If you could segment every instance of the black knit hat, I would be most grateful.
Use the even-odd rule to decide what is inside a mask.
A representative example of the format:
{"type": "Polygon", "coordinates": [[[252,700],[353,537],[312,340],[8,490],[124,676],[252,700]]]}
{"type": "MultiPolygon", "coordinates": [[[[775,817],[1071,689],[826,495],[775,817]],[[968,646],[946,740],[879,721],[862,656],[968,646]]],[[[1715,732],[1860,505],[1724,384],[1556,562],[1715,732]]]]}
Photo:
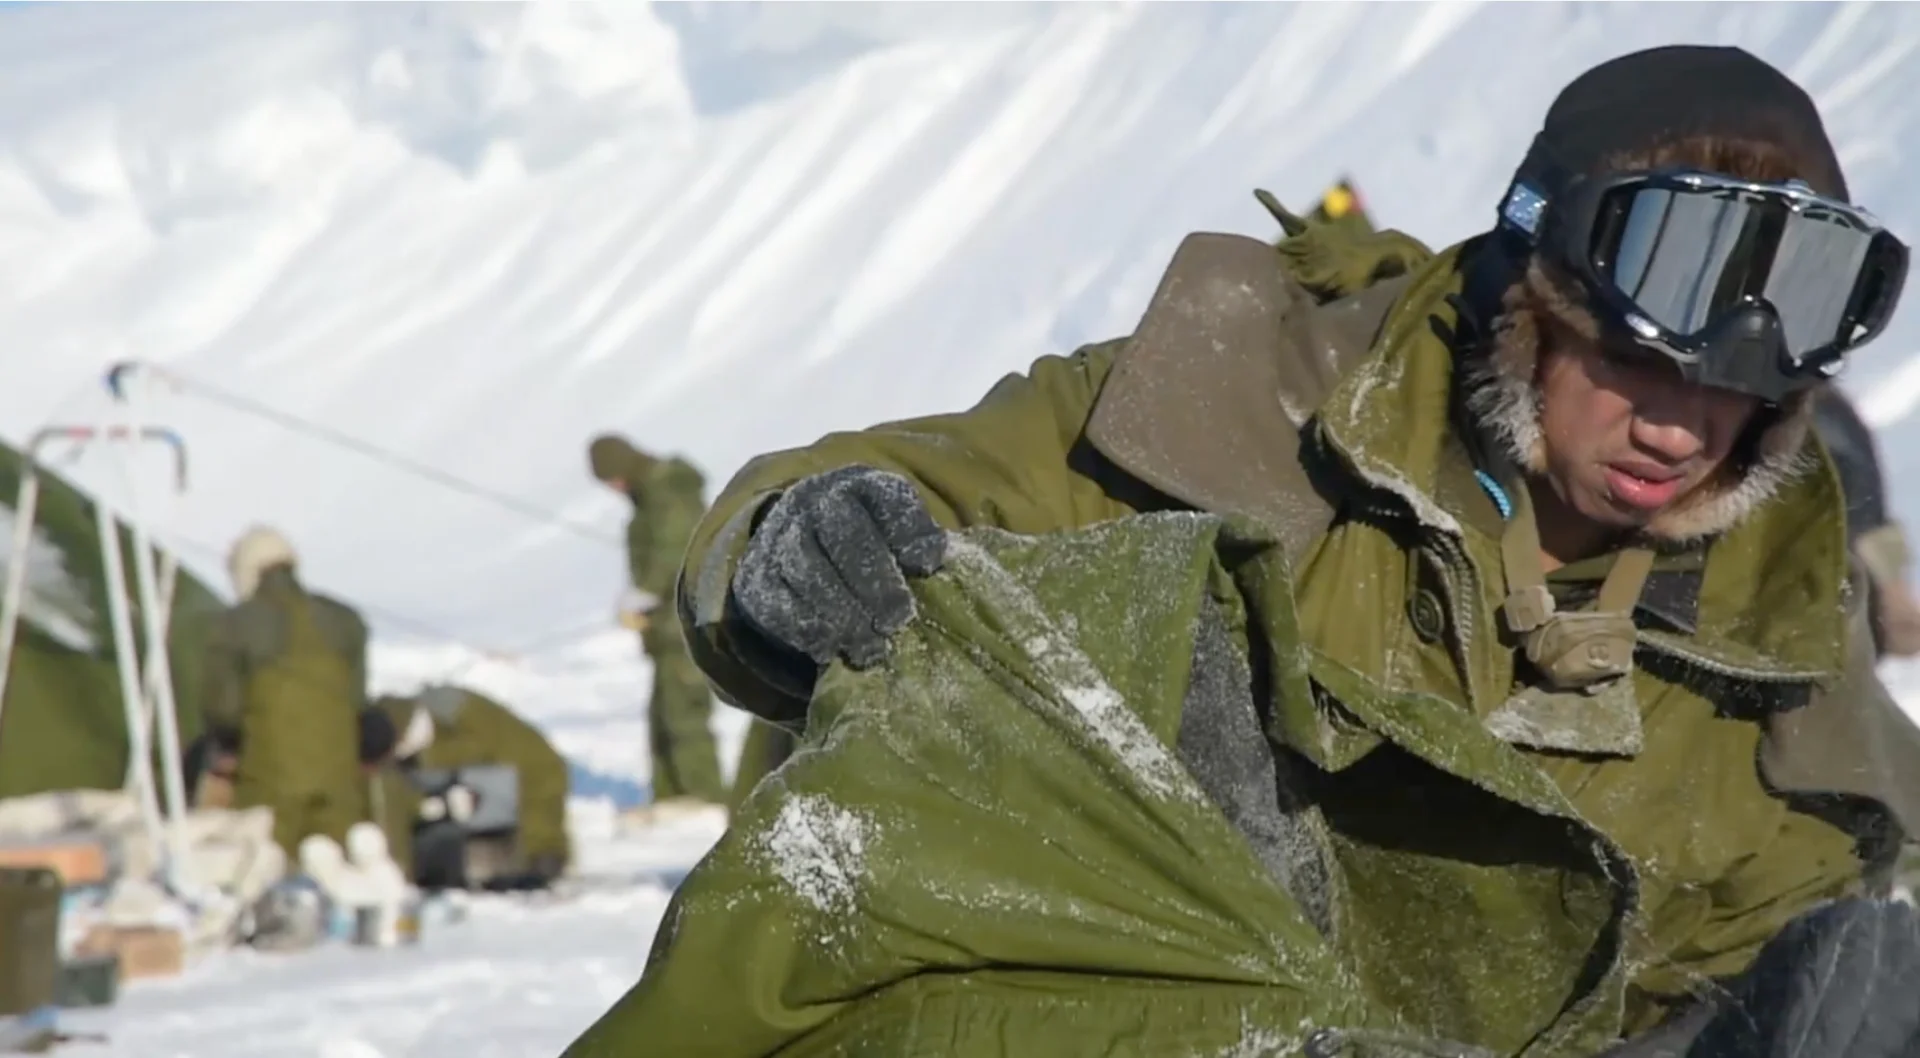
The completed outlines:
{"type": "Polygon", "coordinates": [[[1839,163],[1813,100],[1781,71],[1740,48],[1677,45],[1631,53],[1598,65],[1567,84],[1550,108],[1534,147],[1572,174],[1593,174],[1603,169],[1609,157],[1645,152],[1687,139],[1706,138],[1769,143],[1784,151],[1801,171],[1797,175],[1819,193],[1846,200],[1848,193],[1839,163]]]}

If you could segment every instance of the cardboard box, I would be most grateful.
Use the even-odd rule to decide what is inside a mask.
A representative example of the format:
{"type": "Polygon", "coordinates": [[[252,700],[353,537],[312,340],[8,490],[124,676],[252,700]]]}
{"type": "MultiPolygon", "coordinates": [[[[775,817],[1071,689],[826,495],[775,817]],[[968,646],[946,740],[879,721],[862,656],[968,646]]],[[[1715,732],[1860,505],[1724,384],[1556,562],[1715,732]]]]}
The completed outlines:
{"type": "Polygon", "coordinates": [[[184,936],[176,929],[150,926],[120,927],[101,925],[93,928],[82,941],[76,954],[81,957],[117,956],[120,980],[175,976],[182,972],[185,965],[184,936]]]}
{"type": "Polygon", "coordinates": [[[74,834],[35,839],[0,839],[0,867],[25,868],[43,868],[53,870],[67,887],[101,884],[109,880],[110,860],[106,840],[96,835],[74,834]]]}

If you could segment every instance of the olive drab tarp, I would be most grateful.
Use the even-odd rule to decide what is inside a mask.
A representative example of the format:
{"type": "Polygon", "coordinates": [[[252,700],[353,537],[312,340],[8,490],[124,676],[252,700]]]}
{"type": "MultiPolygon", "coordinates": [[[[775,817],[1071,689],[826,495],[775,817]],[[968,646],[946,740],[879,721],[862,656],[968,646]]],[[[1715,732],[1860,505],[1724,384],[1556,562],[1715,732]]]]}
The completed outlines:
{"type": "Polygon", "coordinates": [[[989,530],[953,536],[946,571],[915,586],[921,616],[898,637],[889,663],[868,673],[830,667],[817,689],[803,751],[749,795],[726,835],[677,890],[639,983],[566,1052],[565,1058],[607,1058],[647,1051],[727,1058],[932,1054],[967,1056],[1228,1053],[1239,1042],[1299,1040],[1317,1024],[1361,1025],[1366,1015],[1356,986],[1298,906],[1270,882],[1242,839],[1172,756],[1194,626],[1212,571],[1212,519],[1168,514],[1035,541],[989,530]]]}
{"type": "MultiPolygon", "coordinates": [[[[0,719],[0,798],[73,788],[119,789],[128,767],[128,740],[107,606],[106,583],[92,500],[43,465],[33,547],[29,555],[28,605],[20,622],[0,719]]],[[[183,744],[197,736],[202,727],[195,696],[206,624],[222,604],[207,585],[182,568],[177,579],[169,633],[169,656],[183,744]]],[[[24,457],[19,450],[0,442],[0,571],[8,560],[24,457]]],[[[126,570],[133,570],[132,534],[122,525],[120,535],[126,570]]],[[[144,643],[144,631],[135,609],[135,637],[144,643]]],[[[130,593],[129,603],[138,607],[137,593],[130,593]]]]}
{"type": "Polygon", "coordinates": [[[720,842],[675,894],[640,982],[567,1051],[567,1058],[609,1058],[647,1048],[724,1058],[923,1054],[978,1056],[1341,1054],[1355,1058],[1503,1054],[1573,1058],[1597,1053],[1615,1032],[1630,965],[1619,942],[1636,915],[1631,867],[1548,777],[1464,710],[1354,699],[1356,721],[1385,732],[1399,767],[1454,809],[1500,817],[1501,832],[1559,844],[1553,856],[1437,861],[1418,841],[1377,844],[1313,821],[1301,839],[1334,867],[1319,885],[1282,886],[1192,770],[1186,720],[1193,688],[1208,682],[1201,631],[1214,614],[1245,662],[1251,640],[1262,642],[1265,695],[1281,714],[1317,711],[1283,551],[1274,536],[1240,519],[1168,511],[1030,538],[983,528],[951,535],[947,568],[914,586],[920,609],[883,666],[864,672],[830,666],[814,690],[805,749],[753,792],[720,842]],[[1413,1003],[1382,969],[1417,965],[1421,982],[1451,982],[1413,1003]],[[1464,898],[1436,932],[1435,893],[1464,898]]]}

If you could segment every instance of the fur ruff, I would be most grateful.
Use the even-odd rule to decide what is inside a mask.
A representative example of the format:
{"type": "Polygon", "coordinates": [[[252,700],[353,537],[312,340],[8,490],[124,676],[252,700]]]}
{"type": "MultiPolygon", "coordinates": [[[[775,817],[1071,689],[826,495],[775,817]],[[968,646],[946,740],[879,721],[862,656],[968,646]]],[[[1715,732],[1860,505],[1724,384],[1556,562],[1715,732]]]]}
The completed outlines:
{"type": "MultiPolygon", "coordinates": [[[[1531,475],[1543,474],[1546,465],[1537,383],[1540,354],[1549,327],[1556,325],[1582,341],[1599,342],[1602,330],[1575,284],[1558,277],[1534,258],[1503,295],[1486,344],[1465,357],[1462,365],[1466,407],[1506,457],[1531,475]]],[[[1714,475],[1655,517],[1645,532],[1656,543],[1684,546],[1727,531],[1767,502],[1796,477],[1818,465],[1810,438],[1814,390],[1805,390],[1760,411],[1728,461],[1714,475]]],[[[1801,167],[1777,145],[1698,137],[1654,146],[1645,152],[1608,158],[1604,170],[1626,172],[1685,166],[1763,181],[1783,181],[1800,175],[1801,167]]]]}

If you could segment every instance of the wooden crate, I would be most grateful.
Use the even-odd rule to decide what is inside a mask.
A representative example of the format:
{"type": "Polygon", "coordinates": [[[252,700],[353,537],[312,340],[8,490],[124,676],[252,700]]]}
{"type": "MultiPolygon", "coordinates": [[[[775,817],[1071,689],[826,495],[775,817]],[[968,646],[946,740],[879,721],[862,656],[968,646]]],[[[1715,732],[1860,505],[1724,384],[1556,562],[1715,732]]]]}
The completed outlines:
{"type": "Polygon", "coordinates": [[[76,954],[82,957],[117,956],[120,980],[175,976],[183,971],[185,963],[184,937],[173,928],[145,926],[127,927],[94,926],[81,941],[76,954]]]}

